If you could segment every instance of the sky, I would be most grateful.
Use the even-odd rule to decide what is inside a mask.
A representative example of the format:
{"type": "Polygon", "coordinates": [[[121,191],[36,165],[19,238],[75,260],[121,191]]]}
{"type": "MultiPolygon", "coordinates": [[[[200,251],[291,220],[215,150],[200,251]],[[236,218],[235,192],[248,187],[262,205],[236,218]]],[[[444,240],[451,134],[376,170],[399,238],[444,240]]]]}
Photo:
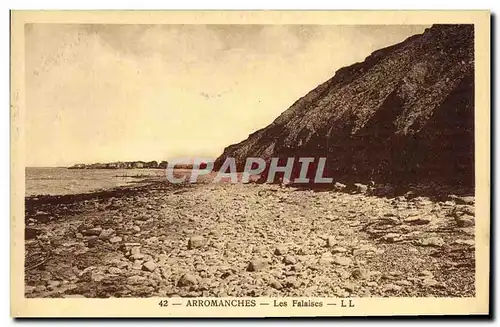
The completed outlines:
{"type": "Polygon", "coordinates": [[[26,24],[25,28],[26,142],[26,166],[66,166],[81,163],[145,160],[165,160],[183,157],[200,157],[217,158],[225,147],[245,139],[253,132],[268,125],[299,98],[333,76],[338,69],[364,60],[373,51],[402,41],[411,35],[422,33],[427,26],[406,25],[350,26],[320,25],[134,25],[26,24]]]}

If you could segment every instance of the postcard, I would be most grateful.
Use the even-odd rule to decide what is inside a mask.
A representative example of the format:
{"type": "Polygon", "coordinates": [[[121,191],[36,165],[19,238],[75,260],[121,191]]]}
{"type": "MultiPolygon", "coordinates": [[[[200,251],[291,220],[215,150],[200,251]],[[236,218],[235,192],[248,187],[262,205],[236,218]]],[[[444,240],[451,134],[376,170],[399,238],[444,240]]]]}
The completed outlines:
{"type": "Polygon", "coordinates": [[[490,11],[11,11],[11,316],[16,317],[273,317],[489,315],[490,226],[490,11]]]}

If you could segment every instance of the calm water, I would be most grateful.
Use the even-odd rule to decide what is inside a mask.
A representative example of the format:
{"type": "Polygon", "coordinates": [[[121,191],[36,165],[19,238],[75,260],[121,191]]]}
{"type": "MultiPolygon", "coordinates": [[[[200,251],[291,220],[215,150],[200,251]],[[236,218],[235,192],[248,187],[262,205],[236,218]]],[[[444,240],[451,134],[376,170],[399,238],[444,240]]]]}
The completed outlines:
{"type": "Polygon", "coordinates": [[[57,195],[83,193],[108,189],[119,186],[123,186],[131,183],[136,182],[153,177],[161,178],[165,176],[165,170],[161,169],[118,169],[114,170],[98,169],[94,170],[90,169],[85,170],[61,168],[26,168],[26,195],[37,195],[46,194],[57,195]]]}

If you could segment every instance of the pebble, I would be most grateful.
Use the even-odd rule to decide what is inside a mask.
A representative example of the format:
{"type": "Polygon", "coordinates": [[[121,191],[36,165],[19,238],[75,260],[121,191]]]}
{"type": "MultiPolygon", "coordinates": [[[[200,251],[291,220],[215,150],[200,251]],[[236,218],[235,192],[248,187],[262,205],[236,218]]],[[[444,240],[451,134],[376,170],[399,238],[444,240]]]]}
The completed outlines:
{"type": "Polygon", "coordinates": [[[297,263],[297,261],[295,257],[288,255],[284,257],[283,262],[284,263],[287,265],[293,265],[297,263]]]}
{"type": "Polygon", "coordinates": [[[37,285],[35,288],[35,292],[39,293],[42,292],[46,291],[46,286],[44,285],[37,285]]]}
{"type": "Polygon", "coordinates": [[[426,278],[422,280],[422,285],[428,287],[430,287],[435,286],[439,284],[439,282],[432,278],[426,278]]]}
{"type": "Polygon", "coordinates": [[[282,285],[279,281],[273,280],[270,282],[270,286],[278,290],[280,290],[284,287],[282,285]]]}
{"type": "Polygon", "coordinates": [[[473,196],[467,196],[459,197],[454,195],[450,195],[450,198],[455,201],[456,204],[461,205],[474,205],[475,203],[475,197],[473,196]]]}
{"type": "Polygon", "coordinates": [[[335,247],[332,249],[332,253],[344,253],[349,251],[347,249],[343,247],[337,246],[338,247],[335,247]]]}
{"type": "Polygon", "coordinates": [[[381,239],[386,242],[388,243],[392,243],[397,242],[402,240],[402,238],[400,234],[394,233],[388,233],[388,234],[383,235],[381,239]]]}
{"type": "Polygon", "coordinates": [[[198,236],[194,236],[189,239],[188,244],[188,249],[193,249],[198,248],[203,246],[205,242],[205,238],[203,236],[199,235],[198,236]]]}
{"type": "Polygon", "coordinates": [[[147,279],[146,277],[137,275],[132,275],[134,276],[129,276],[127,279],[127,283],[131,285],[141,284],[145,282],[147,279]]]}
{"type": "Polygon", "coordinates": [[[148,261],[143,264],[143,269],[147,271],[153,272],[157,267],[157,265],[152,261],[148,261]]]}
{"type": "Polygon", "coordinates": [[[346,185],[339,182],[335,182],[334,187],[335,190],[339,191],[343,191],[346,187],[346,185]]]}
{"type": "Polygon", "coordinates": [[[351,265],[352,261],[353,260],[347,257],[341,256],[336,256],[335,258],[334,256],[333,262],[339,265],[343,266],[347,266],[351,265]]]}
{"type": "Polygon", "coordinates": [[[397,280],[399,281],[395,281],[394,283],[401,286],[410,286],[413,284],[410,281],[406,280],[397,280]]]}
{"type": "Polygon", "coordinates": [[[433,273],[427,270],[424,270],[420,272],[419,275],[420,276],[433,276],[433,273]]]}
{"type": "Polygon", "coordinates": [[[141,250],[140,247],[136,246],[134,248],[133,246],[130,250],[130,254],[132,255],[137,254],[139,254],[141,250]]]}
{"type": "Polygon", "coordinates": [[[301,284],[297,279],[296,277],[292,276],[288,277],[287,277],[285,281],[285,286],[289,288],[299,288],[301,284]]]}
{"type": "Polygon", "coordinates": [[[403,287],[393,284],[386,284],[384,287],[384,291],[396,291],[396,292],[401,290],[402,288],[403,287]]]}
{"type": "Polygon", "coordinates": [[[445,243],[443,239],[439,237],[431,237],[423,239],[417,241],[417,245],[424,246],[440,247],[444,245],[445,243]]]}
{"type": "Polygon", "coordinates": [[[123,244],[124,246],[129,248],[136,247],[140,247],[141,245],[141,243],[133,242],[127,242],[123,244]]]}
{"type": "Polygon", "coordinates": [[[475,241],[472,239],[466,240],[458,239],[453,242],[453,244],[458,245],[462,245],[475,246],[475,241]]]}
{"type": "Polygon", "coordinates": [[[122,241],[122,237],[118,236],[116,236],[109,239],[110,244],[111,243],[114,244],[122,241]]]}
{"type": "Polygon", "coordinates": [[[135,253],[129,256],[131,257],[128,257],[132,260],[140,260],[145,258],[145,255],[141,253],[135,253]]]}
{"type": "Polygon", "coordinates": [[[100,272],[92,272],[91,275],[91,279],[96,282],[99,282],[105,278],[105,276],[100,272]]]}
{"type": "Polygon", "coordinates": [[[355,191],[356,193],[360,193],[363,194],[367,192],[368,190],[368,189],[367,185],[366,185],[359,183],[354,183],[355,191]]]}
{"type": "Polygon", "coordinates": [[[432,221],[432,217],[428,216],[412,216],[414,217],[409,217],[405,219],[404,218],[404,222],[408,224],[419,225],[423,225],[428,224],[432,221]]]}
{"type": "Polygon", "coordinates": [[[327,247],[332,247],[338,244],[337,239],[336,241],[335,237],[331,236],[327,238],[327,247]]]}
{"type": "Polygon", "coordinates": [[[327,264],[333,262],[334,260],[333,256],[331,252],[327,252],[323,253],[319,260],[319,263],[322,264],[327,264]]]}
{"type": "Polygon", "coordinates": [[[363,268],[357,268],[352,271],[351,276],[356,279],[365,279],[369,278],[369,271],[363,268]]]}
{"type": "Polygon", "coordinates": [[[116,267],[110,267],[109,269],[108,267],[108,271],[110,274],[114,274],[118,275],[122,273],[121,269],[120,269],[116,267]]]}
{"type": "Polygon", "coordinates": [[[456,217],[455,220],[458,227],[471,227],[475,226],[475,221],[473,216],[468,215],[464,215],[462,216],[456,217]]]}
{"type": "Polygon", "coordinates": [[[247,271],[254,272],[264,269],[267,265],[267,262],[263,260],[259,259],[255,259],[250,262],[247,267],[247,271]]]}
{"type": "Polygon", "coordinates": [[[47,287],[49,290],[53,290],[60,286],[61,284],[61,282],[59,281],[50,281],[47,286],[47,287]]]}
{"type": "Polygon", "coordinates": [[[128,263],[124,261],[122,261],[120,260],[116,265],[116,267],[121,269],[124,268],[128,266],[128,263]]]}
{"type": "Polygon", "coordinates": [[[179,280],[177,284],[178,286],[183,287],[195,285],[198,283],[197,280],[197,279],[194,275],[187,273],[188,274],[184,274],[179,280]]]}
{"type": "Polygon", "coordinates": [[[92,235],[99,236],[102,231],[102,228],[100,227],[94,227],[96,228],[91,228],[83,231],[82,233],[83,235],[92,236],[92,235]]]}
{"type": "Polygon", "coordinates": [[[285,246],[279,246],[275,248],[274,253],[274,254],[280,256],[278,255],[282,255],[286,254],[286,250],[285,246]]]}
{"type": "Polygon", "coordinates": [[[348,283],[344,284],[342,288],[347,291],[351,293],[355,290],[356,287],[354,283],[348,283]]]}
{"type": "Polygon", "coordinates": [[[103,229],[99,235],[99,238],[102,239],[107,239],[111,237],[115,232],[114,229],[110,228],[108,229],[103,229]]]}

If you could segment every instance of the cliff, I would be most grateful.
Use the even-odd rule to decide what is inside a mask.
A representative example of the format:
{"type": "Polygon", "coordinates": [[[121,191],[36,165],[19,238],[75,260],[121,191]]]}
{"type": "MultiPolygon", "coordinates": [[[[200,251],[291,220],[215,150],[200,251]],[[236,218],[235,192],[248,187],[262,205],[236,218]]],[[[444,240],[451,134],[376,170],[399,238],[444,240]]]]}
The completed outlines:
{"type": "Polygon", "coordinates": [[[247,157],[259,157],[268,160],[272,157],[327,157],[327,175],[339,181],[363,181],[390,182],[401,184],[417,181],[430,181],[473,186],[474,180],[474,25],[434,25],[422,34],[413,36],[400,43],[374,52],[363,61],[338,70],[332,78],[320,85],[297,101],[268,126],[251,134],[245,141],[227,147],[215,163],[216,170],[228,156],[236,158],[238,169],[242,169],[247,157]]]}

